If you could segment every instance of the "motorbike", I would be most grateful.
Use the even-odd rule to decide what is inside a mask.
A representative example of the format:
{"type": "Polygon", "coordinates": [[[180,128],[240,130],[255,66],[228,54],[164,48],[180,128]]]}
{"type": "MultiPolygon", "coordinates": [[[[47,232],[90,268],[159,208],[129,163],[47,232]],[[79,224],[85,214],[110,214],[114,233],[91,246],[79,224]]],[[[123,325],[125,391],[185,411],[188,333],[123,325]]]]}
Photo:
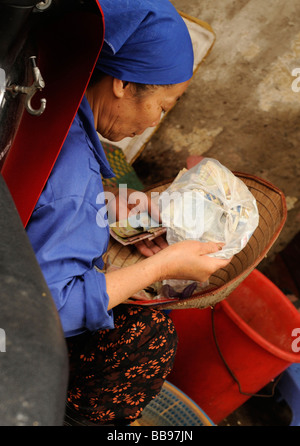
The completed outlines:
{"type": "Polygon", "coordinates": [[[103,43],[104,20],[100,5],[97,0],[0,0],[0,236],[0,417],[0,426],[48,426],[63,425],[64,421],[68,376],[68,358],[66,345],[59,317],[53,300],[26,234],[26,225],[54,164],[83,96],[103,43]]]}

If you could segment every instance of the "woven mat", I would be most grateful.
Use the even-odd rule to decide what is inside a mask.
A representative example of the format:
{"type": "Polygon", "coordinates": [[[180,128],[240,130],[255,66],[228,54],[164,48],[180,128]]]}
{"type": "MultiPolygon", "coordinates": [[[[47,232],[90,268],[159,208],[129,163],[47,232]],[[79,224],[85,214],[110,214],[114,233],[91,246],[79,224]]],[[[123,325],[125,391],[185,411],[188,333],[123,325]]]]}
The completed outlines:
{"type": "Polygon", "coordinates": [[[109,163],[114,172],[116,176],[113,178],[106,179],[102,179],[104,185],[112,187],[121,184],[126,184],[128,188],[131,188],[137,190],[143,190],[144,187],[133,168],[126,160],[123,151],[119,148],[111,144],[105,143],[107,142],[102,142],[102,145],[109,163]]]}

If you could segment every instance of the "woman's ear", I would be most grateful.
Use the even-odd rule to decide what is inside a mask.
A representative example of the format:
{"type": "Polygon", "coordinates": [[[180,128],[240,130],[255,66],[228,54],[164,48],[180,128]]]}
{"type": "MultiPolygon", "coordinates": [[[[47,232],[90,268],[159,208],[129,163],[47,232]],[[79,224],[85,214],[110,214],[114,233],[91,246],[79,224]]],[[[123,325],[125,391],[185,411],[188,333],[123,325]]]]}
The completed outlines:
{"type": "Polygon", "coordinates": [[[113,78],[113,91],[114,95],[118,98],[122,98],[125,94],[126,92],[126,88],[129,84],[129,82],[123,81],[116,78],[113,78]]]}

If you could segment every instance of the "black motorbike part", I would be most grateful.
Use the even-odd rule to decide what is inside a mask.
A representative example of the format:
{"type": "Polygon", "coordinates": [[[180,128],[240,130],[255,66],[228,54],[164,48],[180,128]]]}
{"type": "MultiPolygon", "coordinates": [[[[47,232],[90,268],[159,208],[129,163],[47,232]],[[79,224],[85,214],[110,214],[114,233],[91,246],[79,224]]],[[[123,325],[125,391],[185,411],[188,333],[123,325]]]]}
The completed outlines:
{"type": "Polygon", "coordinates": [[[64,419],[68,372],[68,361],[66,345],[56,308],[14,204],[2,176],[0,174],[0,232],[1,236],[0,251],[0,362],[0,426],[31,426],[35,425],[46,426],[62,425],[64,419]]]}

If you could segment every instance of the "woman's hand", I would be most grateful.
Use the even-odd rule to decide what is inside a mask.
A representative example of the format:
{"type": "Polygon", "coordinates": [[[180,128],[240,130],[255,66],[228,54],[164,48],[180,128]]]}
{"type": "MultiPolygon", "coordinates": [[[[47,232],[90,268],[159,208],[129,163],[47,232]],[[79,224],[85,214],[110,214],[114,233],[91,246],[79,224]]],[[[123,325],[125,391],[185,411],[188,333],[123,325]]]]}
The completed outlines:
{"type": "Polygon", "coordinates": [[[229,263],[231,259],[227,260],[219,259],[207,255],[219,251],[223,245],[211,242],[203,243],[203,242],[187,240],[173,244],[160,253],[157,254],[156,261],[160,262],[161,272],[161,280],[168,279],[193,280],[201,282],[207,281],[211,275],[219,269],[224,267],[229,263]]]}
{"type": "Polygon", "coordinates": [[[109,296],[109,302],[108,309],[112,308],[120,303],[124,301],[137,292],[157,281],[161,281],[165,279],[171,279],[192,280],[200,282],[206,282],[213,273],[219,269],[224,267],[231,261],[209,257],[208,254],[218,251],[221,246],[213,242],[204,243],[196,241],[185,241],[177,243],[159,251],[158,253],[130,266],[106,273],[107,292],[109,296]]]}
{"type": "Polygon", "coordinates": [[[146,257],[148,257],[152,256],[157,253],[163,249],[167,248],[169,246],[166,240],[163,236],[159,236],[151,240],[146,239],[140,241],[134,244],[139,252],[146,257]]]}

